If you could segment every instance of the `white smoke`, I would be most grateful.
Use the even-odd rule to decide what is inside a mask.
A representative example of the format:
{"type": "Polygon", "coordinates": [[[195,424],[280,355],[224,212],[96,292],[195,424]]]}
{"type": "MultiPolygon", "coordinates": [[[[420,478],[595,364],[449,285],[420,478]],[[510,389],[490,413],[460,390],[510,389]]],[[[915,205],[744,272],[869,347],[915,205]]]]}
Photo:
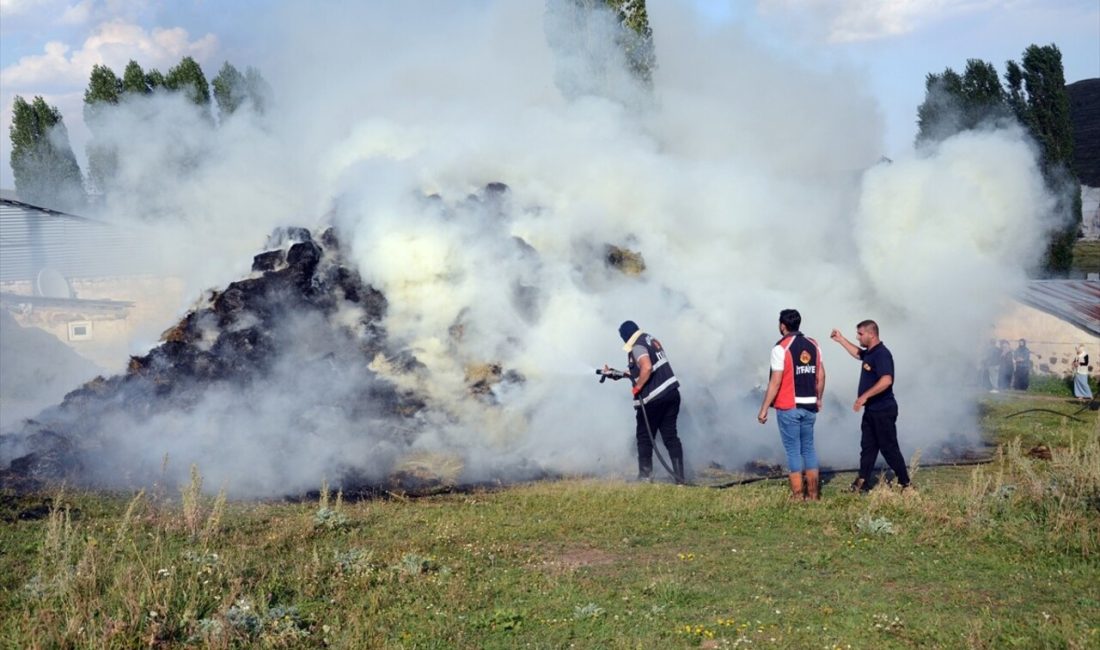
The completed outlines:
{"type": "Polygon", "coordinates": [[[335,222],[360,271],[390,302],[385,328],[426,367],[416,377],[378,370],[429,395],[431,406],[401,444],[377,437],[373,426],[327,408],[360,379],[276,371],[270,384],[239,395],[218,390],[189,413],[138,423],[127,419],[112,433],[147,466],[169,453],[179,473],[195,461],[213,486],[225,483],[237,494],[275,494],[308,488],[347,465],[379,478],[409,451],[436,450],[463,456],[466,480],[532,475],[531,467],[559,473],[632,473],[634,418],[624,383],[596,384],[593,368],[625,365],[616,326],[630,318],[663,341],[683,388],[682,434],[688,465],[698,469],[713,461],[734,468],[754,457],[783,462],[777,431],[754,421],[780,309],[799,308],[805,333],[821,341],[828,371],[827,401],[816,432],[824,463],[852,467],[858,455],[858,415],[851,412],[859,366],[827,338],[833,326],[852,336],[855,322],[874,317],[896,358],[900,438],[907,453],[977,429],[965,398],[988,326],[1036,259],[1049,200],[1023,132],[1014,129],[958,135],[931,149],[880,163],[882,120],[860,76],[847,70],[825,72],[778,56],[733,27],[715,31],[678,6],[650,3],[658,63],[651,96],[612,69],[612,90],[600,95],[582,60],[557,61],[548,42],[569,42],[540,4],[500,2],[439,12],[422,3],[335,9],[291,3],[259,26],[279,48],[258,65],[278,95],[268,115],[237,114],[220,126],[185,115],[191,108],[167,96],[129,108],[113,130],[124,168],[109,211],[154,223],[165,267],[187,276],[195,291],[243,276],[264,237],[275,225],[335,222]],[[520,373],[526,381],[501,384],[490,403],[468,397],[467,372],[489,362],[520,373]],[[637,279],[604,264],[606,243],[642,252],[648,269],[637,279]],[[504,195],[467,197],[494,180],[510,186],[504,195]]]}

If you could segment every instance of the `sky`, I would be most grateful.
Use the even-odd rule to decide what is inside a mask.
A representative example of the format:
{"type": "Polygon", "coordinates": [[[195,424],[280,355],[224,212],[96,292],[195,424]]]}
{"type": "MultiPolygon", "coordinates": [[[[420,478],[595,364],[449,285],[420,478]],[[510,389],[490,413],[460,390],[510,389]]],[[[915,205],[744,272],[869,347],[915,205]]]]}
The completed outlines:
{"type": "MultiPolygon", "coordinates": [[[[893,2],[874,0],[758,0],[754,3],[729,0],[650,0],[650,13],[659,17],[663,10],[694,14],[717,31],[734,25],[781,57],[788,57],[813,67],[851,70],[863,77],[884,121],[882,154],[892,158],[911,147],[915,131],[915,110],[923,98],[923,76],[950,67],[960,71],[969,57],[992,61],[1002,72],[1005,60],[1018,59],[1026,45],[1055,43],[1061,48],[1067,82],[1100,76],[1100,4],[1092,0],[908,0],[893,2]]],[[[107,64],[120,74],[129,59],[165,71],[185,56],[193,56],[211,79],[226,59],[241,69],[252,64],[260,69],[278,47],[257,28],[278,3],[249,0],[203,1],[125,0],[0,0],[0,117],[5,135],[0,140],[0,187],[12,188],[8,131],[13,97],[41,95],[61,110],[82,168],[87,167],[83,147],[89,136],[82,119],[82,96],[93,64],[107,64]]],[[[653,19],[658,60],[662,55],[662,24],[653,19]]]]}
{"type": "MultiPolygon", "coordinates": [[[[119,153],[115,187],[99,205],[105,216],[149,238],[138,249],[156,252],[157,273],[182,279],[188,301],[164,317],[165,330],[202,294],[244,277],[274,226],[336,227],[350,262],[389,302],[383,324],[395,349],[413,354],[420,365],[371,363],[378,376],[423,395],[428,406],[397,440],[346,411],[347,385],[331,373],[297,373],[317,361],[317,341],[291,333],[303,345],[280,352],[286,374],[263,384],[262,396],[219,385],[198,405],[150,421],[121,419],[106,429],[120,453],[155,476],[169,452],[183,481],[191,461],[245,495],[312,486],[352,459],[376,477],[405,454],[426,451],[462,454],[470,481],[538,472],[630,474],[633,415],[624,384],[596,384],[593,368],[625,363],[616,327],[628,318],[661,340],[683,387],[682,432],[689,467],[783,458],[775,428],[756,421],[781,308],[802,310],[806,333],[822,341],[830,382],[817,426],[820,456],[836,468],[854,462],[859,417],[852,408],[859,366],[827,338],[834,327],[854,337],[854,323],[874,317],[896,358],[905,450],[933,458],[946,442],[978,431],[969,399],[990,329],[1040,259],[1046,230],[1061,225],[1026,133],[1012,123],[961,133],[914,152],[912,123],[926,74],[980,55],[1001,64],[1032,42],[1056,42],[1065,54],[1068,80],[1097,76],[1097,7],[1091,2],[873,2],[649,3],[658,63],[651,88],[641,87],[612,40],[614,19],[597,13],[578,30],[568,0],[368,3],[9,2],[3,1],[3,93],[42,93],[61,108],[82,157],[81,96],[91,64],[102,61],[119,72],[130,58],[164,71],[189,54],[212,76],[224,60],[259,68],[272,85],[274,99],[263,114],[246,108],[215,124],[176,94],[158,94],[122,102],[97,127],[97,138],[119,153]],[[526,379],[497,387],[488,403],[467,394],[470,371],[491,362],[526,379]],[[639,252],[647,265],[641,277],[625,276],[606,264],[608,244],[639,252]],[[482,189],[491,181],[508,184],[504,199],[486,200],[482,189]]],[[[157,340],[135,338],[130,352],[143,355],[157,340]]],[[[337,325],[357,322],[350,306],[337,325]]]]}

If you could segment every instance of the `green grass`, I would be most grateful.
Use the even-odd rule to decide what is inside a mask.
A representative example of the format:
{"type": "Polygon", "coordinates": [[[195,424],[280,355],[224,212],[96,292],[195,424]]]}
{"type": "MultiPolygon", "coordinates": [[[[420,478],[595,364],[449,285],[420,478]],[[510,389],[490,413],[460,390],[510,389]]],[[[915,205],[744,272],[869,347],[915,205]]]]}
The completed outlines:
{"type": "Polygon", "coordinates": [[[1003,444],[1019,438],[1023,446],[1027,448],[1041,444],[1051,447],[1069,445],[1071,440],[1083,441],[1091,436],[1096,438],[1098,424],[1097,411],[1087,410],[1086,404],[1066,396],[1059,398],[1033,394],[991,396],[979,405],[980,423],[985,436],[992,443],[1003,444]]]}
{"type": "Polygon", "coordinates": [[[1074,247],[1073,254],[1073,261],[1072,265],[1074,269],[1083,273],[1094,272],[1100,272],[1100,241],[1091,241],[1077,240],[1074,247]]]}
{"type": "Polygon", "coordinates": [[[313,503],[240,503],[186,495],[69,493],[2,497],[0,551],[0,647],[37,648],[228,647],[449,648],[719,648],[1100,647],[1100,454],[1095,411],[1088,429],[1039,418],[999,423],[997,415],[1033,404],[1026,400],[988,402],[985,420],[997,440],[1016,435],[1049,441],[1052,460],[1029,459],[1027,442],[1007,443],[993,464],[972,468],[914,469],[919,494],[902,494],[883,486],[862,497],[842,491],[852,476],[837,476],[825,486],[822,502],[790,504],[780,481],[722,490],[590,480],[548,482],[470,494],[348,503],[326,493],[313,503]],[[44,504],[50,515],[39,519],[17,519],[44,504]]]}

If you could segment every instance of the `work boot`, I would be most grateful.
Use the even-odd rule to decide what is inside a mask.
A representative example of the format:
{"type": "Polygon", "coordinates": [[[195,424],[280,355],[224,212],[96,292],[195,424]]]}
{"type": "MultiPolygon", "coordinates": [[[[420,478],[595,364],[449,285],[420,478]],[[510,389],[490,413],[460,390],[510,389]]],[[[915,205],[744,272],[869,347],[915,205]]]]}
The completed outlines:
{"type": "Polygon", "coordinates": [[[814,501],[819,500],[820,496],[819,487],[819,470],[814,469],[812,470],[806,470],[806,489],[808,499],[814,501]]]}
{"type": "Polygon", "coordinates": [[[863,478],[857,478],[849,487],[849,491],[855,493],[859,493],[863,488],[865,481],[863,478]]]}
{"type": "Polygon", "coordinates": [[[652,459],[647,460],[639,458],[638,464],[639,468],[638,476],[638,480],[649,482],[652,478],[652,459]]]}
{"type": "Polygon", "coordinates": [[[683,463],[683,458],[673,458],[671,460],[674,478],[676,484],[681,485],[685,484],[685,477],[683,463]]]}
{"type": "Polygon", "coordinates": [[[803,478],[801,472],[794,472],[789,474],[789,480],[791,491],[790,499],[793,501],[802,501],[806,499],[803,493],[803,478]]]}

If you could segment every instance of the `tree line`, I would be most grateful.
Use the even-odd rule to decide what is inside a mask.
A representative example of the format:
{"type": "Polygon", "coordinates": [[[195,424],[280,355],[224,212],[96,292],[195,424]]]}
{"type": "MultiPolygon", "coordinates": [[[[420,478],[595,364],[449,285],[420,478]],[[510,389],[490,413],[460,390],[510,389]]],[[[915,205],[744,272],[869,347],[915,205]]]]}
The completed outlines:
{"type": "MultiPolygon", "coordinates": [[[[155,69],[145,70],[134,60],[129,61],[120,78],[108,65],[93,65],[84,97],[83,116],[91,136],[86,148],[88,172],[83,174],[72,150],[61,112],[38,95],[30,103],[20,96],[15,96],[10,134],[12,145],[10,159],[17,191],[21,198],[30,203],[74,211],[85,205],[89,193],[101,196],[110,192],[119,166],[119,154],[106,133],[115,107],[126,101],[159,93],[182,93],[213,123],[211,100],[217,105],[219,119],[224,120],[247,104],[262,114],[270,102],[271,89],[258,71],[250,66],[242,73],[227,61],[209,84],[200,66],[192,57],[185,57],[165,75],[155,69]]],[[[573,8],[576,29],[584,31],[596,11],[611,11],[620,29],[612,38],[625,56],[630,71],[646,86],[650,86],[656,63],[645,0],[547,0],[548,8],[556,1],[573,8]]]]}
{"type": "MultiPolygon", "coordinates": [[[[109,112],[128,97],[152,95],[159,92],[183,93],[213,123],[212,98],[222,121],[247,104],[261,114],[270,103],[271,89],[258,71],[250,67],[242,74],[227,61],[209,84],[198,63],[188,56],[165,75],[154,69],[145,71],[132,59],[119,78],[108,66],[94,65],[84,97],[84,117],[92,136],[87,148],[89,170],[85,180],[71,148],[60,112],[37,95],[31,103],[16,95],[13,108],[11,163],[18,192],[28,202],[70,208],[83,204],[86,186],[99,195],[110,191],[112,179],[118,168],[118,153],[101,135],[109,112]]],[[[962,75],[949,68],[925,77],[926,97],[918,109],[917,147],[943,140],[962,131],[1017,122],[1027,130],[1040,150],[1040,165],[1048,188],[1057,199],[1056,211],[1066,225],[1050,232],[1042,268],[1050,275],[1065,275],[1072,265],[1072,250],[1082,222],[1079,184],[1072,168],[1073,139],[1060,50],[1053,44],[1045,46],[1029,45],[1019,62],[1007,61],[1003,85],[994,64],[977,59],[968,60],[962,75]]],[[[634,76],[650,88],[657,61],[644,0],[547,0],[548,12],[556,2],[570,9],[569,26],[583,32],[596,11],[611,10],[620,28],[613,37],[634,76]]]]}
{"type": "Polygon", "coordinates": [[[939,142],[962,131],[1003,126],[1013,122],[1022,126],[1037,145],[1040,156],[1039,163],[1047,188],[1056,199],[1055,214],[1064,225],[1050,231],[1042,267],[1045,273],[1051,275],[1066,275],[1071,268],[1074,244],[1080,233],[1081,213],[1080,183],[1073,169],[1074,142],[1061,54],[1056,45],[1039,46],[1032,44],[1025,49],[1020,62],[1010,60],[1006,62],[1003,80],[992,63],[977,59],[969,59],[961,75],[948,66],[942,73],[929,73],[925,79],[926,95],[917,112],[919,130],[915,140],[918,147],[939,142]]]}
{"type": "Polygon", "coordinates": [[[214,123],[213,104],[217,107],[219,119],[223,121],[246,105],[262,114],[271,102],[271,88],[257,69],[249,67],[242,73],[227,61],[212,82],[208,82],[200,65],[191,57],[185,57],[165,74],[155,69],[145,70],[134,60],[129,61],[120,77],[107,65],[94,64],[84,96],[83,117],[91,135],[87,148],[88,174],[83,175],[73,152],[61,112],[38,95],[29,102],[17,95],[13,100],[12,121],[9,131],[12,146],[10,160],[17,191],[21,199],[30,203],[67,210],[78,209],[86,203],[89,189],[95,195],[109,192],[119,164],[118,153],[105,134],[110,115],[121,103],[162,93],[179,93],[196,106],[202,116],[214,123]]]}

